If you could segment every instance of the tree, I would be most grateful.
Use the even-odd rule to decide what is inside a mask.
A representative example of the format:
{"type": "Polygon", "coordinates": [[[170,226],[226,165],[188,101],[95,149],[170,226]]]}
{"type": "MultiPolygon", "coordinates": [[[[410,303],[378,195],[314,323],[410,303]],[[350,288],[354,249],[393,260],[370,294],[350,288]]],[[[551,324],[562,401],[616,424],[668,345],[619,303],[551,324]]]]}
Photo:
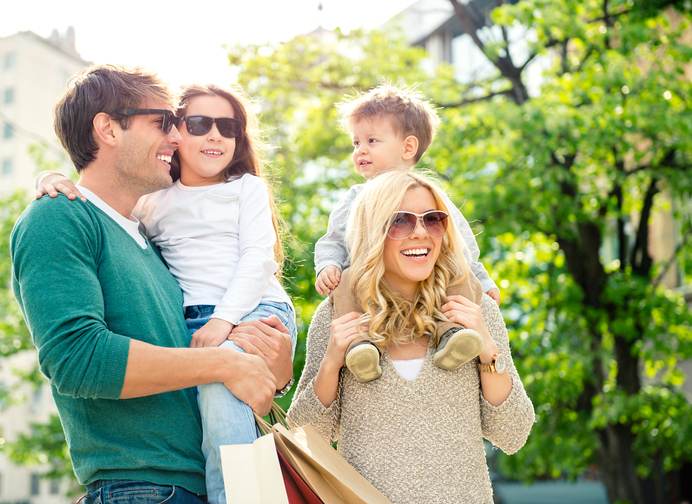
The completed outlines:
{"type": "Polygon", "coordinates": [[[444,123],[424,162],[446,181],[452,195],[473,218],[492,271],[501,281],[516,355],[538,414],[538,423],[528,445],[517,456],[500,460],[504,468],[523,478],[577,476],[595,464],[613,502],[667,502],[678,494],[681,467],[692,457],[691,407],[680,390],[685,378],[676,365],[691,355],[689,310],[681,294],[662,285],[661,278],[671,264],[689,264],[690,207],[690,85],[686,73],[690,16],[683,6],[627,1],[528,0],[503,6],[501,2],[451,2],[456,17],[495,70],[493,78],[464,85],[454,81],[450,68],[439,67],[433,76],[423,71],[423,52],[406,46],[401,38],[378,33],[313,33],[281,45],[244,47],[231,50],[230,62],[237,67],[240,84],[261,103],[262,121],[276,150],[273,168],[293,233],[304,247],[289,250],[300,266],[294,270],[294,293],[305,301],[300,312],[306,321],[316,300],[311,286],[310,247],[325,228],[325,216],[334,201],[334,188],[351,184],[347,136],[340,132],[334,105],[348,93],[369,88],[384,80],[417,85],[440,105],[444,123]],[[652,215],[667,208],[675,216],[680,236],[672,256],[657,264],[650,255],[652,215]],[[550,58],[537,95],[529,94],[526,73],[533,60],[550,58]],[[509,42],[518,26],[529,27],[523,38],[529,51],[519,61],[509,42]]]}

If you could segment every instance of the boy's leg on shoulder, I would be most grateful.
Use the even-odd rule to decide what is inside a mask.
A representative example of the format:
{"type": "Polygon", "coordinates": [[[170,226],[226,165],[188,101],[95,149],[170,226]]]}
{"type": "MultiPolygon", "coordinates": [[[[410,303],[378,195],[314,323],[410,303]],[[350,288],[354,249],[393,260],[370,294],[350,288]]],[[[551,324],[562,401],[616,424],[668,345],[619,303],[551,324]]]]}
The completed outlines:
{"type": "MultiPolygon", "coordinates": [[[[454,370],[478,356],[482,347],[482,338],[478,332],[472,329],[468,329],[459,324],[448,321],[438,321],[436,325],[436,341],[438,341],[437,348],[433,356],[433,362],[436,366],[446,370],[454,370]]],[[[447,291],[447,296],[458,295],[464,295],[468,297],[468,291],[461,285],[451,285],[447,291]]]]}
{"type": "Polygon", "coordinates": [[[334,308],[334,318],[338,318],[347,313],[355,311],[360,312],[362,311],[357,302],[355,297],[352,292],[350,284],[350,269],[348,268],[341,272],[341,279],[339,284],[333,292],[332,291],[331,297],[334,308]]]}
{"type": "MultiPolygon", "coordinates": [[[[380,362],[380,350],[368,340],[352,343],[347,352],[345,358],[345,363],[347,367],[358,381],[362,383],[371,381],[380,377],[382,373],[380,362]]],[[[334,308],[334,319],[352,311],[363,312],[351,290],[350,283],[350,269],[345,269],[342,273],[340,283],[331,295],[334,308]]]]}

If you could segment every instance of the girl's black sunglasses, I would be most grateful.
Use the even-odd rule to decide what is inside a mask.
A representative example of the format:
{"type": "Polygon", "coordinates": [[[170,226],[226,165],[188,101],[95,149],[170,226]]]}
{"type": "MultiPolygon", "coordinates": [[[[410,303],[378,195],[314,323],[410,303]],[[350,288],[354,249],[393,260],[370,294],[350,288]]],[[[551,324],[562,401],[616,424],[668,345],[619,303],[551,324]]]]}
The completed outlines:
{"type": "Polygon", "coordinates": [[[237,138],[241,136],[242,132],[242,124],[240,120],[228,117],[220,117],[214,118],[202,115],[193,115],[191,116],[183,116],[180,120],[185,123],[186,127],[188,133],[195,136],[201,136],[207,134],[211,129],[213,124],[215,123],[220,134],[227,138],[237,138]]]}

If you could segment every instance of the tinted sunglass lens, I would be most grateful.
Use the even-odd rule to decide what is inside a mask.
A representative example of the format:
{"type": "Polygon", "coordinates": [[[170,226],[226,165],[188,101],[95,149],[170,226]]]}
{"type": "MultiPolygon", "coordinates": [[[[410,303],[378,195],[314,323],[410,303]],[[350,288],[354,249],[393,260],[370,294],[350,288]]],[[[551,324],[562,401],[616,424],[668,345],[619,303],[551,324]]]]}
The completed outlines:
{"type": "Polygon", "coordinates": [[[190,116],[185,118],[186,126],[189,134],[196,136],[200,136],[205,134],[209,132],[211,128],[214,120],[210,117],[202,116],[190,116]]]}
{"type": "Polygon", "coordinates": [[[167,114],[163,114],[161,128],[164,134],[169,134],[173,126],[177,123],[177,119],[173,113],[169,113],[167,114]]]}
{"type": "Polygon", "coordinates": [[[441,212],[430,212],[423,215],[423,220],[425,227],[429,233],[438,235],[443,233],[446,228],[446,223],[447,215],[441,212]]]}
{"type": "Polygon", "coordinates": [[[408,213],[398,213],[394,215],[388,234],[393,239],[402,239],[408,237],[412,232],[415,227],[417,219],[415,215],[408,213]]]}
{"type": "Polygon", "coordinates": [[[239,123],[235,119],[229,118],[217,118],[215,121],[220,134],[227,138],[236,138],[239,133],[239,123]]]}

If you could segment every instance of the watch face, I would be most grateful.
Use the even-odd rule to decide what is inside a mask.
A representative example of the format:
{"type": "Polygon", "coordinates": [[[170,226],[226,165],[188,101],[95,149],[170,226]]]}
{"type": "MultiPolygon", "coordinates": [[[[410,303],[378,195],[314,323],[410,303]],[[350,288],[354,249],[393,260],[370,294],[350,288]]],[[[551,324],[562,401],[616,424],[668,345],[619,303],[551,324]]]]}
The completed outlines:
{"type": "Polygon", "coordinates": [[[507,372],[508,370],[508,365],[507,358],[503,355],[501,354],[496,357],[495,362],[495,368],[496,372],[502,374],[507,372]]]}

